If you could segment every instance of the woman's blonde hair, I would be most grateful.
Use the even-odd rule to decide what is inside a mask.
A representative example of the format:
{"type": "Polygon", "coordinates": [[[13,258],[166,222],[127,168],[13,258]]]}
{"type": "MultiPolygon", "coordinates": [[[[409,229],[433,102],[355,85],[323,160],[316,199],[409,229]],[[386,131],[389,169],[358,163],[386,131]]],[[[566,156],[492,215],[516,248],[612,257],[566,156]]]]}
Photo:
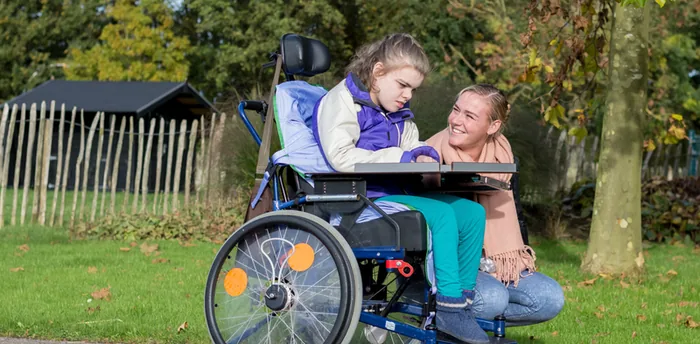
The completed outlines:
{"type": "Polygon", "coordinates": [[[469,92],[483,97],[488,99],[491,109],[490,117],[491,121],[500,120],[502,123],[500,131],[502,131],[510,116],[510,105],[505,94],[501,90],[490,84],[476,84],[465,88],[460,91],[455,100],[455,102],[465,93],[469,92]]]}
{"type": "Polygon", "coordinates": [[[347,72],[350,72],[358,76],[364,85],[371,89],[374,83],[373,69],[376,63],[381,62],[384,66],[383,73],[387,73],[395,69],[407,66],[413,67],[423,75],[427,75],[431,70],[429,60],[424,50],[414,37],[409,34],[403,33],[394,33],[386,36],[380,40],[363,46],[357,51],[350,64],[347,68],[347,72]]]}

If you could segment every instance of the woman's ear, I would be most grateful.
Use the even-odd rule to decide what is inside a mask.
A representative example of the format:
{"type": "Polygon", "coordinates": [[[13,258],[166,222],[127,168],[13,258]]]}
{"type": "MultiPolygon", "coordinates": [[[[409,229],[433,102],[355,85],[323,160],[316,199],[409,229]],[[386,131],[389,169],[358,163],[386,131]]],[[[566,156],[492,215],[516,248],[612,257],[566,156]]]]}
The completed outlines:
{"type": "Polygon", "coordinates": [[[498,132],[499,132],[500,129],[502,125],[502,121],[500,120],[495,120],[490,124],[488,129],[487,132],[488,135],[492,135],[498,132]]]}

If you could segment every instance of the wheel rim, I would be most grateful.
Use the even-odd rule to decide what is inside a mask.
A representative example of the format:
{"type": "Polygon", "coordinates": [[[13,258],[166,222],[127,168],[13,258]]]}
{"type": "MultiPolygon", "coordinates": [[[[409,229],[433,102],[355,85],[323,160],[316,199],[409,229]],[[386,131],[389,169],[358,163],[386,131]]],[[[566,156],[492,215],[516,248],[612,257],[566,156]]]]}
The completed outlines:
{"type": "Polygon", "coordinates": [[[346,321],[344,313],[348,303],[347,289],[349,284],[348,270],[342,259],[342,254],[333,239],[300,220],[292,217],[268,226],[259,225],[242,229],[229,239],[217,256],[217,266],[213,267],[207,287],[207,319],[215,341],[221,343],[317,343],[332,342],[337,336],[346,321]]]}

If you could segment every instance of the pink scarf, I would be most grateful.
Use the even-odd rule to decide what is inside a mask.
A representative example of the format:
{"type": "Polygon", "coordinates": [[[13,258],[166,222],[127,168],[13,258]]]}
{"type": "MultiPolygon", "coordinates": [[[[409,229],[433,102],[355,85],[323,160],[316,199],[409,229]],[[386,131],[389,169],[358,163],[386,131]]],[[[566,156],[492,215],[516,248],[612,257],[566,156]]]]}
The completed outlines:
{"type": "MultiPolygon", "coordinates": [[[[516,208],[512,191],[477,194],[477,201],[486,209],[486,228],[484,242],[485,256],[491,259],[495,263],[496,271],[492,275],[507,285],[512,281],[516,287],[523,271],[528,274],[535,271],[535,255],[534,250],[523,242],[518,221],[516,208]]],[[[497,134],[488,138],[482,150],[477,162],[502,163],[514,163],[511,147],[507,139],[502,134],[497,134]]],[[[449,127],[429,139],[425,142],[436,149],[444,163],[449,164],[456,162],[475,162],[473,158],[464,151],[449,144],[449,127]]],[[[511,174],[484,174],[489,177],[504,181],[510,181],[511,174]]]]}

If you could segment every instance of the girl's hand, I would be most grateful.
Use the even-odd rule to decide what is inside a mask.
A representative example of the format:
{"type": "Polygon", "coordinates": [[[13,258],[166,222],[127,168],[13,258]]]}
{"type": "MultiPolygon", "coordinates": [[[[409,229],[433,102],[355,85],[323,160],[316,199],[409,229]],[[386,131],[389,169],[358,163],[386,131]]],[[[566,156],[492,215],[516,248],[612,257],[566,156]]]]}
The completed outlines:
{"type": "Polygon", "coordinates": [[[415,162],[420,163],[430,163],[437,162],[435,159],[429,156],[423,155],[417,157],[415,162]]]}

